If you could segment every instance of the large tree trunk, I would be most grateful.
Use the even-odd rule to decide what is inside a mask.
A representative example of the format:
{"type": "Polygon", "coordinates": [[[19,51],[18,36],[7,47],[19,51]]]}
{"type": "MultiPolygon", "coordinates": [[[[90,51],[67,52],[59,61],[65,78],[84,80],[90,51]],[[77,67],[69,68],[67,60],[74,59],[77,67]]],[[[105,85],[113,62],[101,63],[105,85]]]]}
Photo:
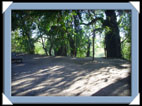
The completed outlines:
{"type": "Polygon", "coordinates": [[[42,45],[46,55],[48,55],[47,50],[46,46],[45,48],[43,37],[41,35],[42,45]]]}
{"type": "Polygon", "coordinates": [[[26,33],[27,38],[28,36],[28,40],[29,50],[27,51],[31,54],[34,54],[34,45],[32,39],[30,37],[30,33],[26,33]]]}
{"type": "Polygon", "coordinates": [[[107,57],[117,58],[121,58],[121,48],[120,39],[119,30],[116,19],[116,15],[114,10],[107,10],[105,11],[106,17],[107,18],[105,22],[105,26],[109,27],[110,30],[107,32],[106,33],[105,40],[106,50],[107,54],[106,52],[107,57]]]}
{"type": "MultiPolygon", "coordinates": [[[[53,42],[51,36],[50,37],[49,41],[50,39],[50,46],[49,51],[49,55],[52,56],[52,52],[51,54],[53,46],[53,42]]],[[[55,50],[54,51],[55,53],[55,50]]]]}
{"type": "Polygon", "coordinates": [[[77,56],[77,52],[78,44],[77,38],[80,31],[80,29],[79,16],[77,15],[72,17],[74,17],[74,23],[75,31],[77,35],[74,36],[75,45],[75,49],[74,53],[75,57],[77,56]]]}
{"type": "Polygon", "coordinates": [[[75,42],[70,34],[69,36],[68,34],[69,39],[69,43],[71,50],[71,56],[75,56],[76,52],[75,54],[76,50],[75,46],[75,42]]]}
{"type": "Polygon", "coordinates": [[[49,49],[49,55],[52,56],[52,53],[51,53],[53,46],[52,42],[49,49]]]}

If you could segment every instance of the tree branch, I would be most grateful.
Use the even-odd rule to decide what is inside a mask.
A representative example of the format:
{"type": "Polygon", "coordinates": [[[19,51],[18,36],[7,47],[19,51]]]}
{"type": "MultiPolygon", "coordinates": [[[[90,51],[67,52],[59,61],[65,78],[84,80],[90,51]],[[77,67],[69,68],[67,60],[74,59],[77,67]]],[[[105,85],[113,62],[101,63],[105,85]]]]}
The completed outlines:
{"type": "Polygon", "coordinates": [[[128,39],[128,35],[123,41],[120,42],[122,43],[128,39]]]}
{"type": "Polygon", "coordinates": [[[87,23],[80,23],[87,26],[91,25],[97,21],[99,20],[103,21],[103,18],[99,17],[92,20],[92,21],[86,24],[87,23]]]}
{"type": "Polygon", "coordinates": [[[102,31],[102,28],[98,28],[93,30],[94,32],[98,31],[102,31]]]}

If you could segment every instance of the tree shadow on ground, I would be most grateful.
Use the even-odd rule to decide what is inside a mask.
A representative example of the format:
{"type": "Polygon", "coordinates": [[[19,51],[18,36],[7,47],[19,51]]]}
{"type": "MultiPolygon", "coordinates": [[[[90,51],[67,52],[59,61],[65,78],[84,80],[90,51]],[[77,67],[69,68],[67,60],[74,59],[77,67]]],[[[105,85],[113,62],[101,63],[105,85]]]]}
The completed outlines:
{"type": "MultiPolygon", "coordinates": [[[[21,64],[24,64],[22,65],[15,65],[17,64],[12,65],[12,96],[41,96],[39,95],[49,96],[53,94],[58,96],[59,95],[67,95],[65,91],[61,94],[62,91],[70,90],[67,92],[76,92],[72,94],[70,94],[76,96],[84,92],[84,89],[81,89],[89,82],[87,82],[90,76],[91,78],[92,74],[92,73],[96,73],[100,69],[102,68],[115,66],[116,65],[106,63],[106,62],[96,60],[96,63],[98,64],[95,64],[89,60],[89,59],[83,62],[83,60],[74,59],[74,61],[73,62],[72,58],[58,57],[60,58],[54,57],[41,56],[38,56],[34,57],[25,57],[25,62],[21,64]],[[82,81],[86,76],[88,77],[84,80],[86,81],[82,81]],[[77,86],[76,82],[79,82],[77,86]],[[78,62],[80,62],[81,60],[81,63],[78,62]]],[[[125,68],[123,67],[117,67],[120,68],[125,68]]],[[[120,64],[119,64],[120,66],[122,65],[120,64]]]]}
{"type": "Polygon", "coordinates": [[[129,79],[131,79],[129,75],[128,77],[121,79],[116,82],[111,84],[104,88],[103,88],[97,92],[92,95],[93,96],[122,96],[126,95],[127,96],[131,96],[131,80],[129,79]],[[127,83],[128,82],[130,83],[127,83]]]}

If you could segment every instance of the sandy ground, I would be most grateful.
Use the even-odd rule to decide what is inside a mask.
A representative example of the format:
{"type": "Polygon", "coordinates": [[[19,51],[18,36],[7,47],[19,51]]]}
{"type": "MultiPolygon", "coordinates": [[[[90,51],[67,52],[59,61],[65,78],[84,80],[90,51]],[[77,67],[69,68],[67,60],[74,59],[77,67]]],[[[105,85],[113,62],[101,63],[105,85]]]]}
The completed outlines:
{"type": "Polygon", "coordinates": [[[131,66],[129,62],[125,60],[117,59],[113,59],[97,58],[93,61],[92,62],[92,58],[75,58],[58,56],[56,57],[45,56],[35,55],[24,55],[23,58],[23,63],[18,64],[14,63],[12,65],[12,96],[131,96],[131,66]]]}

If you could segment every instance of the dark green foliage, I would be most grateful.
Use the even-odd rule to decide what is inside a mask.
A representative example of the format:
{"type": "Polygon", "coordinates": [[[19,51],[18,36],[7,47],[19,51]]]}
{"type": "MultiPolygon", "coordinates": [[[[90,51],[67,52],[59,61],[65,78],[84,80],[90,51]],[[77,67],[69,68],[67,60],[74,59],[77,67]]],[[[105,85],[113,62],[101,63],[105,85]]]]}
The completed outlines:
{"type": "Polygon", "coordinates": [[[122,13],[120,16],[120,18],[118,22],[120,22],[118,24],[121,32],[125,35],[125,37],[124,35],[121,39],[121,44],[122,52],[121,50],[122,54],[122,57],[128,60],[131,60],[131,11],[129,10],[125,10],[120,12],[122,13]]]}
{"type": "Polygon", "coordinates": [[[52,56],[66,56],[83,57],[88,56],[86,57],[93,56],[94,59],[95,52],[95,48],[98,48],[97,43],[101,43],[99,44],[102,45],[102,48],[106,48],[106,57],[112,57],[119,58],[123,57],[129,59],[130,61],[131,55],[131,50],[130,52],[131,46],[131,14],[129,11],[109,10],[106,11],[102,10],[12,10],[12,51],[17,52],[21,52],[33,54],[37,53],[44,54],[52,56]],[[101,41],[97,41],[95,40],[97,35],[104,37],[105,40],[101,41]],[[120,37],[120,31],[121,33],[125,33],[124,37],[120,37]],[[119,20],[116,19],[119,18],[119,20]]]}

